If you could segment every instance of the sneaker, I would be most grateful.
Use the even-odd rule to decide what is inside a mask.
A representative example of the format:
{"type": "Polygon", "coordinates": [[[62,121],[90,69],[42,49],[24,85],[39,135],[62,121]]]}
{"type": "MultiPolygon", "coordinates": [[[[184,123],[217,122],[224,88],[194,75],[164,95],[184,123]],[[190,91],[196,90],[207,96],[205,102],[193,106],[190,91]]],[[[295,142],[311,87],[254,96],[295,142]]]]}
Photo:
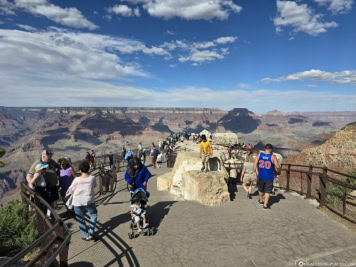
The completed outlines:
{"type": "Polygon", "coordinates": [[[209,172],[208,171],[208,169],[205,169],[205,173],[209,172]]]}
{"type": "Polygon", "coordinates": [[[147,228],[149,224],[147,223],[146,222],[143,226],[143,228],[147,228]]]}
{"type": "Polygon", "coordinates": [[[248,199],[252,199],[252,197],[250,193],[248,193],[247,196],[248,199]]]}
{"type": "Polygon", "coordinates": [[[260,205],[264,205],[264,204],[263,200],[261,203],[260,200],[258,200],[258,202],[260,205]]]}
{"type": "Polygon", "coordinates": [[[141,229],[138,229],[138,230],[139,235],[142,231],[141,229]]]}
{"type": "Polygon", "coordinates": [[[263,206],[263,210],[271,210],[271,207],[270,206],[264,207],[266,206],[263,206]]]}

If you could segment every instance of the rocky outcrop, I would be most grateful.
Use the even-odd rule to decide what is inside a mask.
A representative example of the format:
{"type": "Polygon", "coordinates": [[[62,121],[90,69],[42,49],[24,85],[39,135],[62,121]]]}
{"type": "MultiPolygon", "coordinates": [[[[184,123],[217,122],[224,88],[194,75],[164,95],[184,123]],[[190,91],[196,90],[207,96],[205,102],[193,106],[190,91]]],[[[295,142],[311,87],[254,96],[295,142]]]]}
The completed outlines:
{"type": "Polygon", "coordinates": [[[162,175],[157,178],[157,190],[160,191],[164,191],[169,190],[172,184],[172,172],[169,172],[162,175]]]}
{"type": "Polygon", "coordinates": [[[186,200],[194,200],[206,205],[221,205],[225,203],[229,200],[229,195],[225,181],[227,178],[226,172],[222,171],[221,165],[218,158],[212,158],[209,163],[210,167],[210,171],[206,173],[200,171],[202,165],[198,153],[186,152],[179,152],[177,156],[173,170],[169,173],[158,177],[157,182],[157,187],[159,191],[168,190],[173,194],[177,196],[182,197],[186,200]]]}
{"type": "Polygon", "coordinates": [[[237,144],[238,142],[238,138],[237,134],[233,133],[214,133],[212,139],[212,144],[214,145],[227,146],[231,144],[237,144]]]}
{"type": "Polygon", "coordinates": [[[0,199],[6,195],[19,188],[20,183],[25,181],[25,177],[26,173],[23,169],[15,169],[17,170],[13,170],[4,172],[0,172],[0,199]]]}
{"type": "Polygon", "coordinates": [[[203,173],[200,171],[189,171],[182,174],[182,183],[181,187],[185,190],[182,190],[182,196],[187,200],[194,200],[198,201],[202,204],[211,206],[220,205],[226,203],[229,199],[229,192],[228,194],[226,183],[224,179],[224,175],[222,172],[214,171],[207,173],[203,173]]]}
{"type": "Polygon", "coordinates": [[[294,157],[287,158],[284,163],[304,164],[308,165],[310,164],[316,166],[325,166],[331,169],[338,170],[345,172],[351,171],[356,168],[356,123],[352,123],[347,125],[341,130],[337,132],[332,138],[328,140],[323,144],[319,146],[311,148],[304,149],[301,153],[294,157]]]}

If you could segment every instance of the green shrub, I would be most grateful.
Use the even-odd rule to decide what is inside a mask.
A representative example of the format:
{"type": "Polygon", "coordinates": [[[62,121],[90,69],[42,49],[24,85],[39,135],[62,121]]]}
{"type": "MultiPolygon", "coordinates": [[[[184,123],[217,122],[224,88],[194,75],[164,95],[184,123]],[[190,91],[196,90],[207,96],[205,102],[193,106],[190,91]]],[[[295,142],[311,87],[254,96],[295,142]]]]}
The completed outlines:
{"type": "Polygon", "coordinates": [[[39,234],[36,228],[35,219],[32,215],[31,217],[27,206],[17,200],[18,201],[10,201],[7,207],[0,209],[0,256],[13,256],[28,246],[35,241],[39,234]]]}
{"type": "MultiPolygon", "coordinates": [[[[0,158],[7,152],[2,148],[0,148],[0,158]]],[[[0,168],[4,167],[6,164],[0,161],[0,168]]]]}
{"type": "MultiPolygon", "coordinates": [[[[340,202],[343,200],[344,194],[344,188],[341,186],[330,182],[327,184],[326,193],[326,198],[327,202],[335,204],[336,202],[340,202]]],[[[356,185],[356,179],[353,179],[348,177],[346,180],[346,183],[354,185],[356,185]]],[[[354,176],[356,176],[356,169],[349,173],[349,175],[354,176]]],[[[352,190],[350,189],[346,189],[346,193],[349,194],[352,190]]]]}

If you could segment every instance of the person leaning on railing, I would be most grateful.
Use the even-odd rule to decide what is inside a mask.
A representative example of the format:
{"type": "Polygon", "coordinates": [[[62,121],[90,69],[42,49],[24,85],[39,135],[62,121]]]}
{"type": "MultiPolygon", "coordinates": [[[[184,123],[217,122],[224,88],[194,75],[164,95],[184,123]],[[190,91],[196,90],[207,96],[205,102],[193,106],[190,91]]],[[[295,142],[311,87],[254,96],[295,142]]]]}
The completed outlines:
{"type": "Polygon", "coordinates": [[[97,211],[95,203],[95,194],[94,189],[97,185],[96,181],[96,177],[88,174],[90,167],[89,162],[83,160],[79,165],[79,169],[81,174],[79,177],[75,178],[68,190],[66,197],[72,196],[72,205],[74,209],[75,214],[75,218],[79,225],[79,228],[82,235],[82,239],[87,241],[96,239],[94,232],[96,224],[97,218],[97,211]],[[88,211],[90,217],[90,221],[89,230],[85,222],[85,216],[88,211]]]}

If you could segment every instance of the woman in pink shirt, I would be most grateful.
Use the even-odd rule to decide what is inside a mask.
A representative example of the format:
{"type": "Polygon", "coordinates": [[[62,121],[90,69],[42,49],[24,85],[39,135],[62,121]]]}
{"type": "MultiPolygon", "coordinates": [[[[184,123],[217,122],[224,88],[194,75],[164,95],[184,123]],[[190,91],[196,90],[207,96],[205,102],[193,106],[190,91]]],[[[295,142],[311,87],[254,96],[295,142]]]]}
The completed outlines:
{"type": "Polygon", "coordinates": [[[75,218],[79,225],[80,231],[82,235],[82,239],[87,241],[91,240],[95,240],[95,236],[94,231],[96,223],[97,217],[97,211],[95,203],[95,194],[94,189],[96,186],[96,177],[88,174],[90,167],[88,161],[82,161],[79,165],[81,176],[75,178],[73,182],[69,188],[67,192],[67,196],[71,194],[73,195],[72,204],[75,214],[75,218]],[[88,211],[90,217],[90,221],[89,230],[85,222],[85,216],[88,211]]]}

